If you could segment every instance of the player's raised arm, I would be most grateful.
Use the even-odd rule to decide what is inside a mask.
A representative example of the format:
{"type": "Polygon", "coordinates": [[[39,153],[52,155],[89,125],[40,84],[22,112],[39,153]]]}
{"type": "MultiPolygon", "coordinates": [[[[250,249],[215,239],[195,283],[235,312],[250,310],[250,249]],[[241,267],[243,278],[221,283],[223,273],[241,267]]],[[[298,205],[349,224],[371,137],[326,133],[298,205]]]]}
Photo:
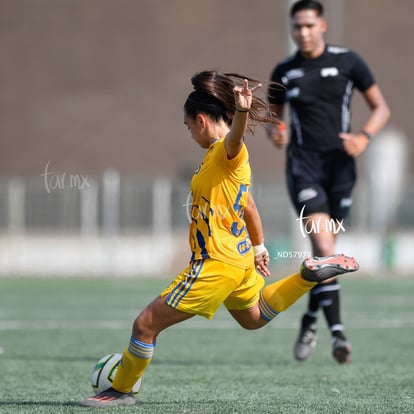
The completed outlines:
{"type": "Polygon", "coordinates": [[[234,88],[235,105],[236,109],[231,128],[225,139],[225,146],[229,159],[233,158],[239,154],[243,144],[243,137],[247,128],[249,113],[252,103],[253,93],[262,86],[261,83],[249,89],[248,79],[244,79],[244,83],[242,87],[236,86],[234,88]]]}

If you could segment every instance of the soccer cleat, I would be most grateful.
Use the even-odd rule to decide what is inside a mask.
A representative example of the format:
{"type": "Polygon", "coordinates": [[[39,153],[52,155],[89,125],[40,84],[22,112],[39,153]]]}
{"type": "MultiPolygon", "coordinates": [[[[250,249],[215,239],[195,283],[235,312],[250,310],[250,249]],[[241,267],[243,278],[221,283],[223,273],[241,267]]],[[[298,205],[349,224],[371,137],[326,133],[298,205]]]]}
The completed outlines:
{"type": "Polygon", "coordinates": [[[316,328],[316,324],[307,325],[302,327],[300,331],[299,335],[295,343],[294,350],[294,355],[297,360],[302,362],[306,360],[310,357],[314,350],[316,346],[317,341],[316,328]]]}
{"type": "Polygon", "coordinates": [[[133,392],[127,393],[123,393],[119,392],[112,388],[110,388],[94,396],[81,401],[80,405],[84,406],[93,407],[100,407],[121,406],[125,406],[134,405],[136,402],[133,392]]]}
{"type": "Polygon", "coordinates": [[[300,269],[301,275],[305,280],[313,282],[320,282],[344,273],[353,272],[359,270],[359,265],[356,260],[352,257],[345,256],[343,253],[330,256],[322,257],[310,257],[304,260],[300,269]]]}
{"type": "Polygon", "coordinates": [[[348,363],[352,360],[350,358],[351,350],[351,346],[349,342],[345,339],[344,339],[336,337],[333,340],[333,350],[332,354],[334,358],[337,362],[341,364],[344,363],[348,363]]]}

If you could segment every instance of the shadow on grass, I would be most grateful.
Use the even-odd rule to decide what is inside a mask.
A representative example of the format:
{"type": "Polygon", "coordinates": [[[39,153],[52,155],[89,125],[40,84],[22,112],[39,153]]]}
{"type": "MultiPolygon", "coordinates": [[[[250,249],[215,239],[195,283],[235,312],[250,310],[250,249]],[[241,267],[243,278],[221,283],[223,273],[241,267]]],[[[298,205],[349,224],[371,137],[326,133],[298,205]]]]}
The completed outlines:
{"type": "Polygon", "coordinates": [[[9,361],[14,360],[20,361],[24,360],[28,360],[33,361],[34,359],[37,361],[49,361],[72,362],[81,362],[83,361],[92,362],[92,363],[97,361],[97,356],[85,356],[83,357],[66,355],[58,356],[36,355],[35,357],[32,355],[17,355],[8,358],[9,361]]]}
{"type": "Polygon", "coordinates": [[[74,406],[80,406],[79,402],[73,401],[68,402],[46,401],[24,401],[4,400],[0,400],[0,407],[13,406],[44,406],[53,407],[74,406]]]}
{"type": "MultiPolygon", "coordinates": [[[[0,400],[0,407],[43,407],[41,406],[50,407],[71,407],[90,408],[81,405],[79,401],[65,401],[61,402],[55,401],[27,401],[5,400],[0,400]]],[[[217,404],[217,400],[179,400],[175,401],[137,401],[136,406],[166,406],[170,407],[174,405],[180,406],[184,404],[188,405],[192,405],[201,406],[206,405],[217,404]]],[[[234,401],[229,402],[232,404],[237,403],[234,401]]],[[[100,407],[103,408],[114,408],[112,407],[100,407]]]]}
{"type": "MultiPolygon", "coordinates": [[[[236,362],[224,358],[220,359],[214,357],[214,360],[208,359],[203,360],[201,359],[184,359],[181,357],[177,357],[177,359],[165,359],[161,358],[155,359],[150,363],[153,365],[180,366],[215,366],[232,365],[236,362]]],[[[66,355],[64,356],[55,356],[39,355],[34,358],[32,355],[17,355],[7,359],[10,361],[24,361],[28,360],[32,362],[35,358],[36,361],[44,361],[71,362],[90,362],[92,364],[97,362],[98,358],[97,356],[85,356],[83,357],[66,355]]],[[[250,365],[250,362],[246,362],[245,360],[241,359],[242,360],[236,361],[238,365],[250,365]]]]}

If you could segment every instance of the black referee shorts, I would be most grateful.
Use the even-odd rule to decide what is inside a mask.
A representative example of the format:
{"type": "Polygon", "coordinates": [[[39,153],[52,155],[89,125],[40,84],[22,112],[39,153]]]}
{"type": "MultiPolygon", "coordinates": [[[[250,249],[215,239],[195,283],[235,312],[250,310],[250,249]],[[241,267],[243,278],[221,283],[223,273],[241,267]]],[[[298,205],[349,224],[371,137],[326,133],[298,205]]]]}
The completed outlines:
{"type": "Polygon", "coordinates": [[[355,159],[343,151],[339,150],[324,152],[312,151],[307,149],[290,147],[288,151],[286,163],[288,188],[291,200],[299,216],[303,210],[302,216],[305,217],[315,213],[326,213],[332,218],[340,220],[347,218],[352,202],[352,190],[356,180],[355,159]]]}

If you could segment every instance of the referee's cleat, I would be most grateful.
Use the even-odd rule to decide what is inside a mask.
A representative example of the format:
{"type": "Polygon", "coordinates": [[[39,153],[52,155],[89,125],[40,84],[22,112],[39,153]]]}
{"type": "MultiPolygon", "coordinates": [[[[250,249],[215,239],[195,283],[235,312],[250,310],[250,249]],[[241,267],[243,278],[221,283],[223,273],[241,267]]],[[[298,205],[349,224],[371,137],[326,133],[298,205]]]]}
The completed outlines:
{"type": "Polygon", "coordinates": [[[94,396],[81,401],[79,405],[90,407],[104,407],[121,406],[125,406],[134,405],[136,402],[133,392],[127,393],[123,393],[119,392],[112,388],[110,388],[94,396]]]}
{"type": "Polygon", "coordinates": [[[345,256],[343,253],[330,256],[322,257],[310,257],[304,260],[301,266],[300,271],[301,275],[305,280],[313,282],[320,282],[345,273],[357,271],[359,269],[359,265],[356,260],[352,257],[345,256]]]}
{"type": "Polygon", "coordinates": [[[334,338],[332,343],[333,347],[332,355],[337,362],[341,364],[345,363],[349,363],[351,360],[350,356],[351,352],[351,346],[349,342],[345,339],[339,338],[334,338]]]}
{"type": "Polygon", "coordinates": [[[294,355],[296,359],[301,362],[305,361],[310,357],[314,350],[316,346],[317,340],[316,328],[316,324],[312,323],[307,325],[301,326],[301,331],[300,329],[299,335],[295,343],[294,350],[294,355]]]}

